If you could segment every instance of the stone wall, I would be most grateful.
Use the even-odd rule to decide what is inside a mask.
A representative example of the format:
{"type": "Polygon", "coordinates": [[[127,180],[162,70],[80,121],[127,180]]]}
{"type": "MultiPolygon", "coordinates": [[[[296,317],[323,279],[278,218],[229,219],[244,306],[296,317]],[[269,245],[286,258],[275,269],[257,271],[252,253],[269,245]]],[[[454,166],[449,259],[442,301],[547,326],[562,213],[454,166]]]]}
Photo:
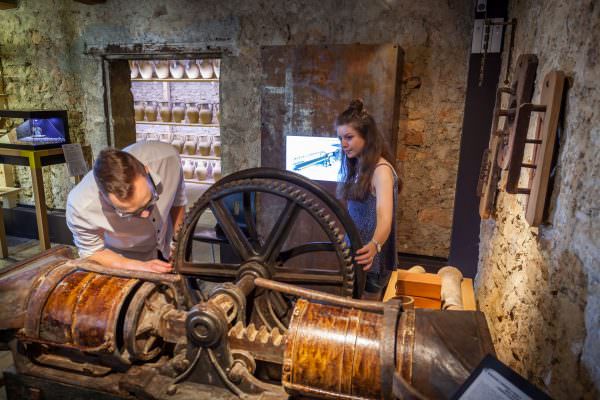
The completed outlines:
{"type": "MultiPolygon", "coordinates": [[[[170,1],[156,0],[134,3],[124,0],[109,0],[103,5],[88,6],[69,0],[22,0],[17,10],[0,11],[0,52],[8,82],[9,105],[14,108],[55,108],[68,110],[73,139],[91,144],[95,155],[107,142],[106,125],[103,100],[102,67],[99,59],[85,54],[86,47],[103,48],[110,44],[148,44],[197,45],[203,48],[224,48],[228,50],[223,59],[221,91],[224,172],[260,165],[260,47],[264,45],[338,44],[361,43],[397,43],[406,51],[398,152],[399,168],[404,185],[398,217],[400,251],[444,257],[448,255],[468,56],[472,26],[472,1],[403,1],[343,2],[328,0],[310,0],[287,2],[273,0],[208,2],[176,0],[170,1]]],[[[46,172],[47,198],[50,206],[62,208],[71,185],[63,167],[52,167],[46,172]]],[[[20,171],[18,177],[20,186],[30,187],[27,171],[20,171]]],[[[32,203],[30,190],[21,193],[21,203],[32,203]]],[[[324,110],[333,116],[340,110],[324,110]]]]}
{"type": "Polygon", "coordinates": [[[539,82],[547,72],[553,69],[563,69],[572,82],[566,96],[565,119],[560,139],[560,148],[547,223],[537,228],[530,228],[524,218],[524,197],[501,193],[498,199],[497,219],[482,222],[479,271],[477,278],[477,298],[488,319],[499,358],[557,399],[599,398],[600,380],[600,199],[600,91],[598,87],[600,76],[598,45],[600,41],[600,4],[596,1],[565,2],[556,0],[541,2],[511,1],[508,16],[517,18],[518,24],[514,54],[533,53],[540,58],[534,100],[539,99],[539,82]]]}

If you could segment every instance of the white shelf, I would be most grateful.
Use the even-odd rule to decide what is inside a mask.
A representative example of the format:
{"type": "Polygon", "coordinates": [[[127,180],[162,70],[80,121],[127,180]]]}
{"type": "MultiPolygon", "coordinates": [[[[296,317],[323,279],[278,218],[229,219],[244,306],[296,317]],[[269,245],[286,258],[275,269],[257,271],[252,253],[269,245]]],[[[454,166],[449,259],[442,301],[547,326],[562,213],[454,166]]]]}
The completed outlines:
{"type": "Polygon", "coordinates": [[[200,184],[207,185],[205,184],[211,185],[215,183],[214,179],[206,180],[188,179],[184,179],[185,183],[189,183],[200,184]]]}
{"type": "Polygon", "coordinates": [[[185,123],[165,122],[155,121],[136,121],[135,120],[136,124],[143,125],[153,125],[174,126],[178,126],[199,127],[220,127],[220,125],[218,124],[205,124],[197,123],[195,124],[185,123]]]}
{"type": "Polygon", "coordinates": [[[131,79],[131,81],[136,82],[219,82],[218,78],[205,79],[199,78],[194,79],[186,78],[177,79],[173,78],[168,78],[164,79],[156,78],[147,79],[139,78],[133,78],[135,79],[131,79]]]}
{"type": "Polygon", "coordinates": [[[212,156],[194,155],[190,155],[181,153],[180,156],[182,158],[202,159],[211,160],[221,160],[221,157],[219,156],[212,156]]]}

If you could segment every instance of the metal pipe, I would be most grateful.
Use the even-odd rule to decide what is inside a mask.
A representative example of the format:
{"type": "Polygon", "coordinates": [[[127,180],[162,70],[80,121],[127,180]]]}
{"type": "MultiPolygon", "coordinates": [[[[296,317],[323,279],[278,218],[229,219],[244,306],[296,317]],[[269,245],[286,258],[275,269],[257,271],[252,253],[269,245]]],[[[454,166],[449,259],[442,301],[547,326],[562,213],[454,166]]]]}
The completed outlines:
{"type": "Polygon", "coordinates": [[[384,303],[375,301],[360,300],[342,297],[296,286],[262,278],[254,278],[254,284],[258,287],[293,295],[307,299],[326,303],[328,304],[354,308],[370,312],[383,313],[384,307],[384,303]]]}
{"type": "Polygon", "coordinates": [[[254,280],[255,280],[255,276],[249,274],[243,276],[236,282],[236,286],[240,289],[245,296],[247,296],[255,289],[255,285],[254,280]]]}

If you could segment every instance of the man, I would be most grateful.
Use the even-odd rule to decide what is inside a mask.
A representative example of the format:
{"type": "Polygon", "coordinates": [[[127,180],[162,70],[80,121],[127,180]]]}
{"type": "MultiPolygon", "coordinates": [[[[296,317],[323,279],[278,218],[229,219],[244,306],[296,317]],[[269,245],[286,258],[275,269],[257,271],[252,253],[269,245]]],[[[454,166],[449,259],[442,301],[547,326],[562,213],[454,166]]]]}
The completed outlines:
{"type": "Polygon", "coordinates": [[[183,175],[178,152],[169,144],[158,142],[140,142],[129,146],[122,151],[110,148],[101,151],[92,169],[69,194],[67,202],[67,225],[73,234],[74,242],[78,248],[80,257],[85,257],[107,267],[156,272],[169,272],[173,267],[164,260],[169,258],[171,239],[183,222],[186,201],[183,175]]]}

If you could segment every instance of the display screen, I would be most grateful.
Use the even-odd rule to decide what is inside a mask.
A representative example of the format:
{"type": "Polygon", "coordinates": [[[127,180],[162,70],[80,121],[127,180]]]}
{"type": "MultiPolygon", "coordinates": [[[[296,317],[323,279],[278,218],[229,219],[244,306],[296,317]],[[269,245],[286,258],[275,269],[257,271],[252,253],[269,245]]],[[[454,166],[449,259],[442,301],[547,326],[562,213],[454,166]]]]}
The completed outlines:
{"type": "Polygon", "coordinates": [[[16,129],[18,141],[34,144],[45,143],[66,143],[63,120],[60,118],[55,118],[41,119],[33,118],[25,121],[20,125],[16,129]]]}
{"type": "Polygon", "coordinates": [[[341,145],[339,139],[335,137],[295,136],[286,136],[286,170],[296,172],[310,179],[322,181],[337,181],[340,167],[341,153],[341,145]]]}

